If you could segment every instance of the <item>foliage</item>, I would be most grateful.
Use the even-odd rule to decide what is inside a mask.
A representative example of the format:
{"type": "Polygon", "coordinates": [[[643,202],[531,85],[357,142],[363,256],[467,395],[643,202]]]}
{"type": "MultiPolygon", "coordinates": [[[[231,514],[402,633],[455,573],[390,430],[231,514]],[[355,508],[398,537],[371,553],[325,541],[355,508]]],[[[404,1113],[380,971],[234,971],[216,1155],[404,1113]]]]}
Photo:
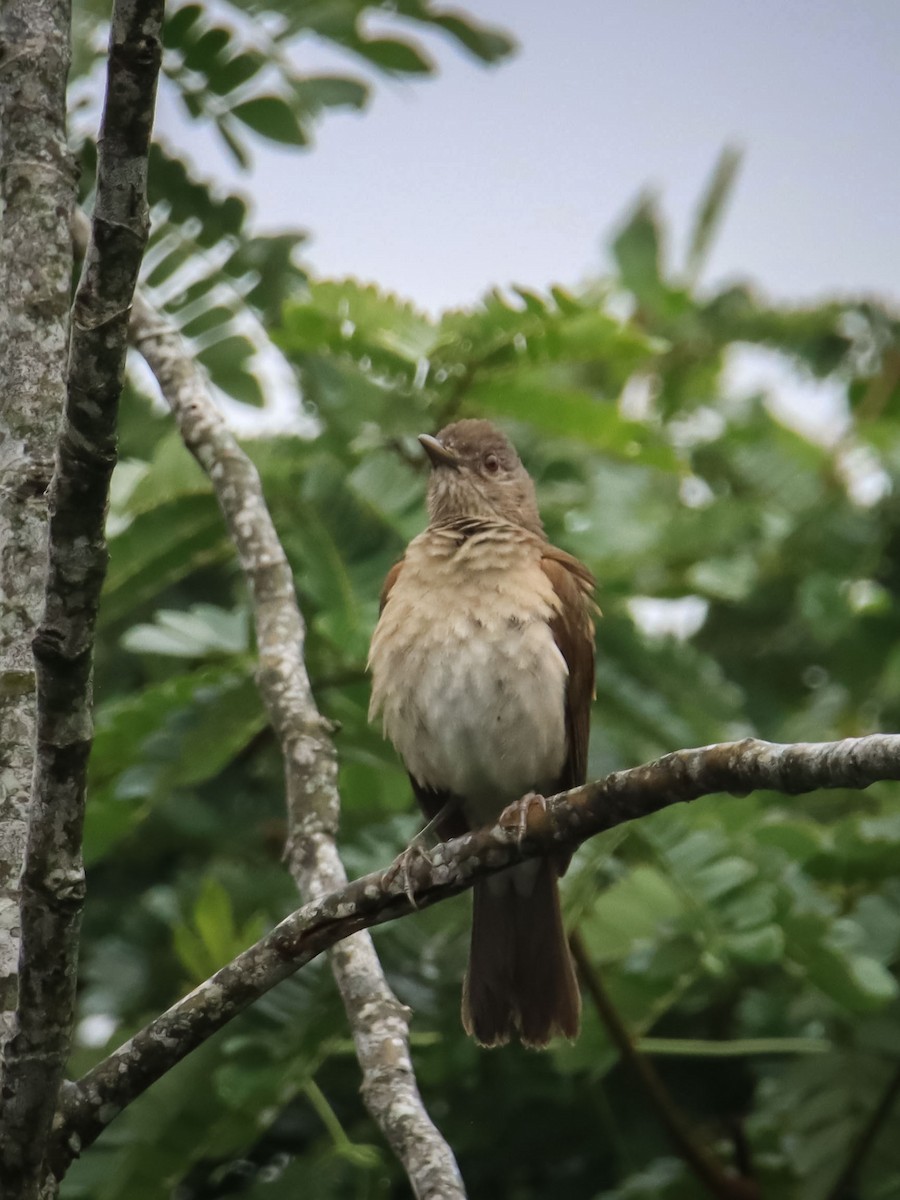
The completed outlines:
{"type": "MultiPolygon", "coordinates": [[[[301,236],[257,237],[244,201],[200,180],[172,148],[157,148],[153,164],[154,234],[144,273],[149,294],[183,330],[216,386],[233,400],[268,407],[286,379],[304,399],[287,433],[248,441],[292,564],[309,629],[308,662],[320,705],[341,726],[342,848],[351,874],[386,864],[416,829],[405,774],[366,717],[365,655],[383,575],[424,521],[424,474],[412,435],[463,414],[493,415],[510,430],[535,477],[549,536],[584,559],[600,579],[599,671],[590,764],[593,777],[681,747],[754,734],[774,740],[830,739],[898,726],[900,617],[892,600],[900,570],[900,509],[891,485],[900,464],[898,316],[866,300],[825,301],[800,310],[766,302],[747,284],[705,288],[697,280],[736,170],[726,153],[701,201],[684,271],[664,260],[664,224],[654,200],[642,197],[612,237],[613,273],[581,289],[493,291],[479,306],[432,319],[404,301],[352,280],[310,280],[296,261],[301,236]],[[845,398],[844,427],[806,437],[785,420],[778,396],[738,392],[733,372],[749,355],[777,360],[787,389],[798,379],[823,380],[845,398]]],[[[745,1141],[769,1198],[826,1196],[900,1061],[900,885],[900,804],[895,786],[863,793],[708,798],[598,839],[575,858],[565,902],[624,1020],[644,1041],[690,1124],[726,1161],[745,1141]]],[[[85,844],[91,874],[82,963],[82,1023],[71,1069],[78,1073],[126,1035],[297,904],[279,859],[284,834],[280,761],[253,687],[247,597],[208,485],[135,374],[126,400],[110,524],[110,562],[96,663],[97,731],[85,844]]],[[[129,1109],[71,1172],[62,1193],[74,1200],[257,1198],[406,1195],[397,1167],[365,1116],[343,1014],[326,970],[318,964],[280,987],[129,1109]]],[[[699,1194],[590,1009],[581,1041],[537,1057],[515,1049],[485,1054],[463,1038],[457,1017],[468,904],[464,898],[377,932],[377,943],[398,992],[412,1008],[415,1062],[427,1104],[456,1151],[472,1195],[675,1199],[699,1194]]],[[[375,36],[369,18],[442,31],[487,62],[508,52],[504,36],[424,1],[176,5],[167,35],[167,77],[192,117],[207,119],[242,162],[257,135],[302,145],[321,110],[365,99],[357,75],[303,79],[291,63],[298,36],[324,37],[380,71],[414,74],[431,68],[424,49],[404,35],[375,36]]],[[[864,1163],[857,1195],[867,1200],[900,1194],[897,1141],[882,1133],[864,1163]]],[[[98,8],[83,5],[78,65],[89,72],[98,8]]],[[[84,140],[84,192],[90,195],[93,148],[84,140]]]]}

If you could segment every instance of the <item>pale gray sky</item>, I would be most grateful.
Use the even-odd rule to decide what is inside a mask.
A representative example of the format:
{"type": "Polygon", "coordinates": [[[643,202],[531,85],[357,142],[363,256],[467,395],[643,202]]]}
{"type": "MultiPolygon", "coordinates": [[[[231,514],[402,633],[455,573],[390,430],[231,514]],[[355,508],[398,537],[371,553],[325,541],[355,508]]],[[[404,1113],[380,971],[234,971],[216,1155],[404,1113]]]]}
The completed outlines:
{"type": "MultiPolygon", "coordinates": [[[[249,175],[234,176],[238,188],[253,198],[258,226],[268,229],[300,224],[313,235],[306,258],[318,273],[371,279],[433,310],[473,301],[493,284],[573,283],[602,268],[609,233],[642,186],[657,188],[673,224],[676,261],[696,198],[722,145],[737,141],[746,153],[734,200],[706,277],[749,276],[776,298],[801,300],[832,292],[874,292],[900,299],[900,0],[461,0],[460,7],[511,32],[520,42],[519,54],[500,67],[486,70],[436,36],[425,41],[441,70],[435,78],[400,84],[376,78],[373,101],[365,114],[326,116],[311,153],[264,148],[249,175]]],[[[186,131],[177,114],[163,102],[157,130],[190,149],[201,166],[218,173],[223,165],[211,136],[186,131]]],[[[337,57],[313,42],[298,50],[300,63],[312,71],[332,68],[337,57]]]]}

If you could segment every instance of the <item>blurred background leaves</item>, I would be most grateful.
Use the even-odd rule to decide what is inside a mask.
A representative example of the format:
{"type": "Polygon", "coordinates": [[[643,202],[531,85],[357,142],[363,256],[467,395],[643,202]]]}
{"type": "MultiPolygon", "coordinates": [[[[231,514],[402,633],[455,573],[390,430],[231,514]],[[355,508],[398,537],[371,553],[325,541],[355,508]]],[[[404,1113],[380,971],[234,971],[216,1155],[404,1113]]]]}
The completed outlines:
{"type": "MultiPolygon", "coordinates": [[[[589,772],[595,777],[680,747],[751,735],[782,741],[851,737],[900,723],[897,586],[900,571],[898,314],[868,299],[826,300],[801,310],[764,300],[750,284],[705,285],[701,270],[737,177],[738,155],[726,147],[699,202],[684,265],[669,263],[663,201],[642,195],[609,235],[614,271],[577,287],[496,290],[471,309],[431,316],[369,284],[310,278],[302,264],[302,233],[256,236],[243,197],[225,194],[171,146],[156,146],[151,167],[153,233],[142,280],[151,299],[178,325],[247,442],[292,564],[309,631],[307,660],[320,707],[341,726],[342,852],[353,875],[386,864],[417,828],[405,773],[367,718],[365,658],[383,576],[424,522],[424,469],[414,436],[462,415],[491,415],[510,431],[536,481],[549,537],[586,561],[599,579],[598,684],[589,772]],[[740,381],[756,363],[774,364],[786,391],[814,398],[813,380],[839,398],[837,422],[740,381]]],[[[749,1163],[770,1200],[828,1197],[900,1065],[900,801],[893,785],[861,793],[707,798],[597,839],[578,854],[566,882],[565,905],[628,1028],[649,1054],[689,1124],[722,1161],[749,1163]]],[[[174,434],[138,362],[130,372],[110,521],[110,563],[96,660],[97,730],[85,840],[91,878],[82,957],[81,1022],[71,1070],[77,1073],[297,905],[280,859],[284,833],[281,762],[253,686],[253,644],[244,585],[207,482],[174,434]]],[[[362,1107],[347,1024],[327,971],[320,962],[279,987],[131,1107],[73,1169],[62,1192],[73,1200],[406,1196],[406,1185],[362,1107]]],[[[375,933],[393,985],[413,1010],[413,1049],[422,1090],[475,1196],[693,1200],[700,1186],[671,1151],[638,1083],[622,1068],[601,1020],[588,1005],[582,1040],[537,1057],[514,1048],[486,1055],[464,1039],[457,1019],[469,900],[465,897],[375,933]]],[[[330,107],[364,105],[370,84],[354,64],[412,78],[434,69],[415,32],[437,29],[488,64],[512,50],[507,35],[421,0],[304,3],[175,4],[167,30],[165,76],[190,118],[206,123],[244,163],[259,136],[302,147],[330,107]],[[293,67],[292,46],[307,34],[347,51],[347,73],[306,78],[293,67]],[[366,17],[387,16],[398,33],[373,36],[366,17]]],[[[887,1125],[877,1132],[850,1195],[869,1200],[900,1196],[900,1150],[887,1125]]],[[[95,86],[105,4],[79,6],[74,97],[95,86]]],[[[90,205],[95,152],[89,136],[81,141],[83,199],[90,205]]]]}

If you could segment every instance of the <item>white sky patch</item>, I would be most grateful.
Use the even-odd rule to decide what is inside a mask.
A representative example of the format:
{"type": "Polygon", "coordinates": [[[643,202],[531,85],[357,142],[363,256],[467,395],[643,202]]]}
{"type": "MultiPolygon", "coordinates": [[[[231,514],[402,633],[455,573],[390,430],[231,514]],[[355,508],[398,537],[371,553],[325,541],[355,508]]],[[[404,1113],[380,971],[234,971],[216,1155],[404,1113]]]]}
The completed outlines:
{"type": "Polygon", "coordinates": [[[694,474],[687,474],[681,480],[679,486],[679,496],[683,504],[688,508],[701,509],[709,506],[714,501],[715,496],[711,487],[703,478],[694,474]]]}
{"type": "Polygon", "coordinates": [[[781,354],[757,346],[739,345],[729,351],[724,373],[723,386],[726,394],[738,398],[762,394],[768,409],[777,420],[810,441],[833,450],[835,466],[850,499],[860,507],[871,507],[891,493],[892,480],[871,447],[854,440],[843,381],[838,378],[817,379],[799,374],[781,354]]]}
{"type": "Polygon", "coordinates": [[[739,344],[729,349],[723,374],[723,391],[737,399],[762,394],[770,411],[780,422],[809,440],[823,446],[834,446],[847,431],[850,421],[847,409],[844,384],[838,379],[817,379],[799,374],[783,355],[767,348],[746,344],[739,344]]]}
{"type": "Polygon", "coordinates": [[[849,604],[853,611],[862,614],[888,611],[892,603],[890,593],[879,583],[870,579],[857,579],[847,583],[846,590],[849,604]]]}
{"type": "MultiPolygon", "coordinates": [[[[851,7],[841,0],[820,0],[811,24],[806,6],[763,0],[751,5],[602,5],[593,0],[570,0],[562,20],[556,7],[513,0],[478,0],[476,18],[505,28],[521,41],[517,55],[487,70],[445,37],[413,23],[378,17],[371,26],[417,38],[440,67],[437,79],[388,79],[318,38],[304,37],[290,51],[301,71],[348,72],[374,82],[367,113],[331,112],[318,125],[312,154],[254,138],[252,171],[238,171],[207,122],[188,122],[170,86],[161,86],[157,130],[210,172],[254,197],[256,229],[305,227],[315,235],[304,255],[321,275],[372,278],[432,312],[473,301],[491,286],[511,281],[539,287],[551,280],[572,281],[603,268],[600,247],[631,201],[648,183],[657,186],[671,220],[672,266],[679,267],[701,188],[722,145],[739,141],[748,151],[728,217],[716,237],[705,281],[751,272],[771,293],[791,298],[874,289],[896,297],[900,268],[900,241],[895,235],[900,158],[883,150],[893,143],[895,114],[883,99],[896,91],[896,65],[890,51],[900,33],[900,6],[889,1],[851,7]],[[759,62],[766,62],[766,88],[759,88],[759,62]]],[[[241,23],[243,36],[259,42],[257,17],[241,23]]]]}
{"type": "Polygon", "coordinates": [[[893,485],[889,474],[882,466],[873,450],[868,446],[857,443],[840,447],[836,456],[836,467],[849,496],[857,505],[864,508],[873,506],[890,494],[893,485]]]}
{"type": "Polygon", "coordinates": [[[700,630],[706,618],[709,606],[707,600],[695,595],[690,595],[676,599],[636,596],[627,601],[627,608],[636,626],[643,632],[652,637],[673,637],[679,641],[686,641],[700,630]]]}
{"type": "Polygon", "coordinates": [[[92,1014],[84,1017],[78,1024],[75,1031],[75,1040],[78,1045],[89,1048],[99,1048],[106,1044],[117,1028],[117,1020],[109,1014],[92,1014]]]}
{"type": "Polygon", "coordinates": [[[639,421],[647,421],[652,417],[654,409],[654,400],[658,390],[658,381],[655,376],[645,373],[634,373],[627,380],[619,398],[618,405],[621,416],[626,420],[639,421]]]}
{"type": "Polygon", "coordinates": [[[719,412],[705,405],[701,406],[670,421],[668,425],[668,431],[675,448],[688,448],[718,440],[726,430],[727,423],[725,417],[719,412]]]}

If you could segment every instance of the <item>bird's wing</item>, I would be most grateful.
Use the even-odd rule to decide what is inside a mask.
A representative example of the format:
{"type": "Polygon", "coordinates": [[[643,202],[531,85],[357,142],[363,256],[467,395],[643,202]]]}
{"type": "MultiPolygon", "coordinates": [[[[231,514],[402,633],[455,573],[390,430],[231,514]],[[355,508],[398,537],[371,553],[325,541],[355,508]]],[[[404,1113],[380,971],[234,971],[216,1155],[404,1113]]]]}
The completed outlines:
{"type": "Polygon", "coordinates": [[[389,595],[401,572],[405,561],[401,559],[390,568],[386,577],[380,594],[379,609],[379,614],[382,612],[389,597],[389,595]]]}
{"type": "Polygon", "coordinates": [[[580,785],[586,778],[591,703],[595,693],[594,637],[594,613],[599,612],[593,599],[595,581],[589,570],[576,558],[553,546],[546,546],[543,551],[541,565],[559,600],[558,610],[550,622],[551,630],[568,668],[565,717],[568,744],[566,760],[558,784],[559,791],[580,785]]]}

